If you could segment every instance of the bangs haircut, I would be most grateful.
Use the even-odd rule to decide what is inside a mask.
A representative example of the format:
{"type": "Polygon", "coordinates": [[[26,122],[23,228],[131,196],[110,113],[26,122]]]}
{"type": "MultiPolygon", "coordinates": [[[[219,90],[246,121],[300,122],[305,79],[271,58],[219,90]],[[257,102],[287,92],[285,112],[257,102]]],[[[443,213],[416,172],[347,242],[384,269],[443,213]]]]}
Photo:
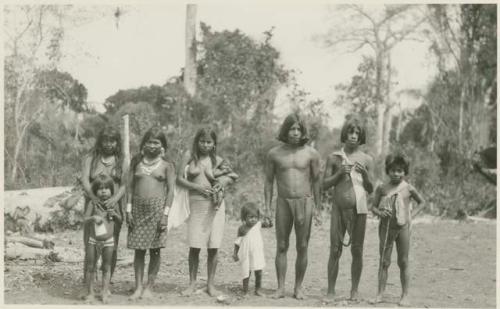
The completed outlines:
{"type": "Polygon", "coordinates": [[[114,194],[114,183],[113,179],[109,176],[107,175],[101,174],[92,182],[91,187],[91,189],[94,195],[97,195],[97,191],[102,188],[105,188],[110,190],[112,197],[114,194]]]}
{"type": "MultiPolygon", "coordinates": [[[[160,126],[153,126],[145,133],[142,139],[140,144],[139,153],[132,157],[130,164],[131,170],[135,171],[135,169],[140,162],[143,158],[142,152],[141,152],[146,143],[151,139],[158,139],[165,150],[165,152],[167,151],[168,145],[167,139],[166,135],[163,130],[160,126]]],[[[166,153],[162,160],[167,161],[166,153]]]]}
{"type": "Polygon", "coordinates": [[[215,131],[213,129],[205,127],[206,128],[200,128],[195,135],[192,147],[192,154],[191,152],[192,159],[196,162],[198,162],[200,155],[199,142],[202,137],[208,137],[212,139],[214,143],[214,145],[213,149],[209,152],[209,156],[212,162],[213,167],[214,166],[216,165],[217,145],[217,135],[215,131]]]}
{"type": "Polygon", "coordinates": [[[296,123],[298,124],[302,135],[299,144],[301,146],[305,145],[309,140],[308,132],[306,127],[305,120],[297,113],[292,113],[287,116],[284,120],[281,126],[277,139],[284,143],[289,144],[288,138],[288,134],[291,127],[296,123]]]}
{"type": "Polygon", "coordinates": [[[341,143],[345,143],[347,139],[347,136],[350,131],[354,129],[358,129],[359,131],[358,141],[359,145],[362,145],[366,143],[366,130],[364,125],[360,120],[356,118],[352,118],[352,119],[347,120],[344,124],[341,130],[341,143]]]}
{"type": "Polygon", "coordinates": [[[100,131],[97,137],[95,145],[95,151],[98,155],[102,154],[102,144],[105,139],[109,139],[116,142],[117,143],[114,155],[118,157],[121,153],[122,144],[120,132],[112,126],[108,125],[107,125],[100,131]]]}
{"type": "Polygon", "coordinates": [[[259,208],[256,204],[251,202],[247,202],[242,206],[240,216],[241,221],[245,221],[246,219],[249,215],[254,215],[258,218],[260,218],[260,212],[259,208]]]}
{"type": "Polygon", "coordinates": [[[405,155],[401,153],[397,153],[395,154],[391,154],[386,157],[385,164],[385,171],[387,175],[391,169],[395,167],[399,167],[403,168],[405,175],[408,175],[409,171],[409,161],[405,155]]]}

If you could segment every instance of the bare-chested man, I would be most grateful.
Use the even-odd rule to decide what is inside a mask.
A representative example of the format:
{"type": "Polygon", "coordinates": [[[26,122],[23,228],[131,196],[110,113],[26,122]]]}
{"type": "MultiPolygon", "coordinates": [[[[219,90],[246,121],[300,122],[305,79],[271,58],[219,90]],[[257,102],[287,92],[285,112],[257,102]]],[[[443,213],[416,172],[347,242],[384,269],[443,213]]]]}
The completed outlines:
{"type": "Polygon", "coordinates": [[[352,262],[351,269],[352,284],[350,298],[355,301],[358,297],[358,287],[362,270],[362,261],[363,247],[366,225],[366,218],[368,210],[367,197],[373,190],[373,186],[371,182],[372,158],[360,150],[359,146],[364,144],[366,140],[366,134],[364,126],[356,119],[350,119],[344,124],[341,133],[341,142],[345,145],[342,149],[329,155],[326,165],[323,181],[323,189],[334,187],[331,217],[330,238],[330,255],[328,265],[328,290],[327,299],[333,300],[335,296],[335,288],[339,265],[339,261],[342,251],[342,246],[351,245],[352,262]],[[347,244],[343,242],[346,231],[349,237],[347,244]]]}
{"type": "Polygon", "coordinates": [[[287,253],[289,246],[289,237],[293,226],[295,225],[297,258],[295,265],[295,280],[294,297],[298,299],[305,299],[302,289],[302,284],[307,265],[307,257],[308,243],[310,235],[312,218],[316,208],[320,208],[320,186],[319,155],[317,151],[311,147],[305,145],[308,140],[306,127],[304,122],[298,114],[291,114],[286,117],[281,127],[278,139],[285,143],[270,150],[267,156],[265,171],[266,175],[264,192],[265,196],[265,209],[268,214],[271,207],[274,179],[276,179],[277,186],[276,225],[277,250],[275,260],[278,284],[278,288],[273,298],[281,298],[285,296],[285,279],[287,267],[287,253]]]}

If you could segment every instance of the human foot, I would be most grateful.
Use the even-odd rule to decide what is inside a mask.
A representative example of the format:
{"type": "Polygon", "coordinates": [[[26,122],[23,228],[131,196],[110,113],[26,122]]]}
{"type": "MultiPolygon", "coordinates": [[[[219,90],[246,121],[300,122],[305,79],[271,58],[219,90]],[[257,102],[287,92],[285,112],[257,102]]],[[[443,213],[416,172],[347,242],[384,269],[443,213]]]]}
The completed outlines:
{"type": "Polygon", "coordinates": [[[408,296],[404,295],[406,296],[402,296],[398,304],[400,306],[408,307],[410,306],[410,302],[408,296]]]}
{"type": "Polygon", "coordinates": [[[302,290],[303,289],[296,289],[293,296],[298,300],[303,300],[307,298],[304,294],[302,290]]]}
{"type": "Polygon", "coordinates": [[[196,285],[194,284],[190,284],[188,287],[188,288],[181,292],[181,295],[184,296],[189,296],[195,293],[196,289],[196,285]]]}
{"type": "Polygon", "coordinates": [[[133,301],[138,299],[138,297],[139,299],[142,293],[142,287],[138,287],[135,291],[129,298],[129,300],[133,301]]]}
{"type": "Polygon", "coordinates": [[[285,293],[284,289],[282,289],[278,288],[274,294],[272,296],[273,299],[278,299],[283,298],[285,297],[285,293]]]}
{"type": "Polygon", "coordinates": [[[94,301],[95,299],[95,295],[93,294],[87,294],[89,295],[85,295],[83,298],[83,299],[85,302],[86,303],[90,303],[94,301]]]}
{"type": "Polygon", "coordinates": [[[257,296],[262,297],[266,296],[265,295],[261,290],[262,289],[256,289],[254,294],[257,296]]]}
{"type": "Polygon", "coordinates": [[[153,293],[151,292],[150,288],[146,287],[143,291],[141,295],[141,298],[144,299],[149,299],[153,297],[153,293]]]}
{"type": "Polygon", "coordinates": [[[214,286],[210,285],[208,286],[207,287],[207,291],[208,295],[212,296],[213,297],[220,296],[222,293],[215,288],[214,286]]]}
{"type": "Polygon", "coordinates": [[[383,301],[382,294],[381,296],[380,294],[376,296],[375,299],[370,300],[369,303],[372,304],[382,303],[383,301]]]}
{"type": "Polygon", "coordinates": [[[359,300],[359,292],[357,291],[351,291],[350,297],[349,300],[351,301],[355,301],[359,300]]]}
{"type": "Polygon", "coordinates": [[[335,300],[336,295],[335,292],[330,292],[323,298],[323,302],[327,303],[334,302],[335,300]]]}

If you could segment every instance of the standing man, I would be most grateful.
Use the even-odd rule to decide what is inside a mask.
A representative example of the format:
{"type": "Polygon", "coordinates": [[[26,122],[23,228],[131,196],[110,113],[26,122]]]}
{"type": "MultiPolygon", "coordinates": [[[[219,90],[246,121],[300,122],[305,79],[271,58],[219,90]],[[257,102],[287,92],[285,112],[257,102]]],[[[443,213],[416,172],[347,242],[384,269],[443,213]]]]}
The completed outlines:
{"type": "Polygon", "coordinates": [[[320,208],[320,185],[319,154],[315,149],[306,145],[308,138],[305,124],[298,114],[292,113],[286,117],[281,127],[278,139],[284,143],[271,149],[267,156],[265,170],[266,177],[264,190],[265,200],[265,212],[269,214],[272,200],[274,179],[276,179],[277,189],[276,218],[276,228],[277,248],[275,260],[278,284],[278,288],[273,298],[283,298],[285,294],[285,279],[287,267],[287,253],[289,246],[289,238],[293,225],[295,228],[297,257],[295,265],[295,280],[294,297],[299,300],[305,298],[302,289],[302,284],[307,265],[307,252],[313,214],[315,210],[320,208]]]}
{"type": "Polygon", "coordinates": [[[339,260],[342,253],[342,247],[351,245],[352,262],[351,269],[352,285],[350,299],[354,300],[358,298],[358,287],[362,270],[362,262],[363,248],[366,225],[366,218],[368,210],[367,195],[373,192],[373,186],[371,180],[372,158],[358,148],[366,143],[366,130],[357,119],[347,120],[341,131],[341,142],[344,146],[341,150],[334,152],[328,157],[323,178],[323,189],[334,187],[331,217],[330,238],[330,255],[328,265],[328,299],[335,300],[335,288],[339,265],[339,260]],[[350,237],[346,245],[343,241],[346,231],[350,237]]]}

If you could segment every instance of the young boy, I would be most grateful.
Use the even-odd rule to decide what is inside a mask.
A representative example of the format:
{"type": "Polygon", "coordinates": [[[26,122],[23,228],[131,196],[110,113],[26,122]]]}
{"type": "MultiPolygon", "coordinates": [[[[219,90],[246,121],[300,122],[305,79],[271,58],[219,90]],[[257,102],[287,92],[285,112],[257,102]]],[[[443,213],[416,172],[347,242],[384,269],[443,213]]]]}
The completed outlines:
{"type": "Polygon", "coordinates": [[[243,223],[239,228],[237,238],[235,242],[233,257],[234,261],[239,261],[241,268],[241,274],[243,278],[243,290],[246,296],[247,295],[250,276],[253,270],[255,274],[255,295],[259,296],[263,296],[261,291],[262,271],[265,265],[263,242],[261,232],[260,212],[258,206],[253,203],[245,203],[241,210],[241,219],[243,223]]]}
{"type": "Polygon", "coordinates": [[[410,245],[411,205],[410,200],[413,199],[419,204],[424,201],[421,195],[414,187],[404,180],[409,171],[409,163],[407,159],[404,155],[398,153],[388,155],[385,161],[385,169],[386,173],[389,177],[389,181],[376,188],[372,211],[376,215],[380,217],[379,231],[380,247],[380,263],[378,275],[378,292],[375,302],[377,303],[382,302],[382,296],[385,290],[393,245],[395,241],[398,255],[397,259],[401,274],[402,294],[399,305],[404,306],[410,305],[408,298],[409,272],[409,265],[408,256],[410,245]]]}
{"type": "Polygon", "coordinates": [[[323,189],[333,188],[333,200],[331,208],[330,245],[330,255],[328,265],[328,288],[326,301],[336,300],[335,289],[339,266],[339,262],[342,252],[342,247],[351,245],[352,262],[351,271],[352,282],[350,300],[358,300],[358,288],[362,270],[362,258],[367,215],[368,211],[367,202],[367,195],[373,191],[373,186],[371,181],[372,163],[372,158],[358,148],[366,142],[366,129],[358,119],[354,118],[345,122],[341,130],[341,138],[342,148],[328,156],[323,181],[323,189]],[[344,245],[343,240],[347,231],[350,240],[344,245]]]}
{"type": "Polygon", "coordinates": [[[91,301],[95,298],[94,291],[94,281],[97,261],[100,253],[102,256],[102,278],[103,284],[102,299],[103,303],[107,303],[109,295],[111,294],[109,289],[111,264],[114,245],[114,239],[113,235],[114,229],[114,223],[121,223],[122,219],[114,208],[106,209],[102,204],[114,194],[114,183],[112,178],[106,175],[99,175],[91,184],[92,191],[100,200],[98,203],[90,202],[84,216],[85,222],[91,221],[95,223],[91,227],[89,241],[87,248],[87,274],[86,279],[87,295],[85,298],[86,301],[91,301]]]}

